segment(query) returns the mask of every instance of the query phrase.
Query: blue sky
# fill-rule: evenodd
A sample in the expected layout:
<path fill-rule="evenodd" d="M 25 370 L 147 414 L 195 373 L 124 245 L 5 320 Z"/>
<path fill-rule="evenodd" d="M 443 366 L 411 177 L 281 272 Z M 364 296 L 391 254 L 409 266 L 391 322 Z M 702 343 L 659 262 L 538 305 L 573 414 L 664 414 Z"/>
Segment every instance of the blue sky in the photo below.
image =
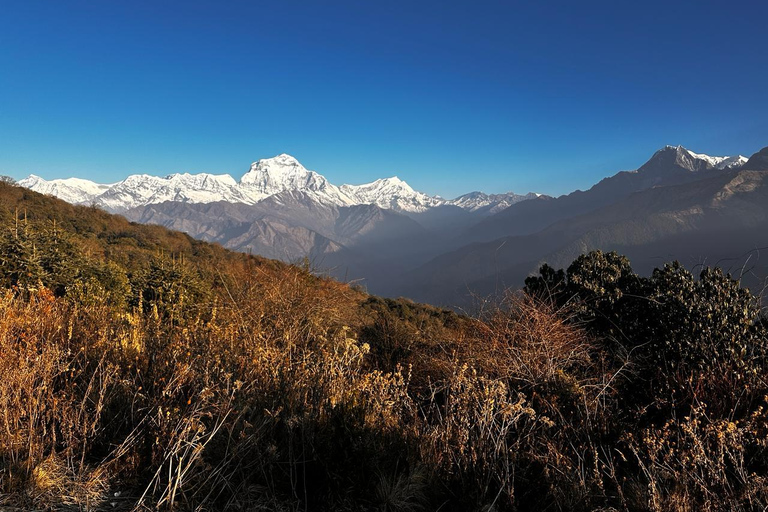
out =
<path fill-rule="evenodd" d="M 287 151 L 334 182 L 360 183 L 395 174 L 425 192 L 451 197 L 470 190 L 563 193 L 588 186 L 615 171 L 639 167 L 657 148 L 670 143 L 714 155 L 754 152 L 768 144 L 768 38 L 765 34 L 768 2 L 620 2 L 348 1 L 102 1 L 26 1 L 4 2 L 0 19 L 0 173 L 20 178 L 32 172 L 47 178 L 77 176 L 110 183 L 133 173 L 216 172 L 240 176 L 254 160 Z"/>

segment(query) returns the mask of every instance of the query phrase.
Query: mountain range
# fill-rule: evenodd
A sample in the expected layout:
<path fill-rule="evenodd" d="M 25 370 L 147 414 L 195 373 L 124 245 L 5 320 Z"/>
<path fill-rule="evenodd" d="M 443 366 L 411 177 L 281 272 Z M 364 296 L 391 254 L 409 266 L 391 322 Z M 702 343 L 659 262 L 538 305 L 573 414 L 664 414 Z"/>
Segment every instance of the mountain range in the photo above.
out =
<path fill-rule="evenodd" d="M 144 174 L 130 176 L 115 184 L 101 184 L 77 178 L 48 180 L 32 175 L 20 181 L 21 185 L 39 192 L 56 196 L 73 204 L 94 204 L 114 213 L 121 213 L 137 207 L 168 202 L 203 204 L 218 202 L 242 204 L 256 204 L 274 195 L 286 192 L 299 192 L 318 203 L 335 206 L 376 205 L 382 208 L 405 212 L 422 212 L 438 206 L 454 205 L 469 211 L 500 209 L 520 201 L 539 196 L 533 193 L 522 195 L 512 193 L 487 195 L 481 192 L 473 192 L 451 200 L 435 197 L 416 191 L 396 176 L 361 185 L 334 185 L 317 172 L 308 170 L 290 155 L 282 154 L 275 157 L 256 161 L 238 182 L 230 175 L 176 173 L 161 178 Z"/>
<path fill-rule="evenodd" d="M 618 250 L 629 255 L 638 270 L 647 271 L 663 261 L 678 259 L 689 265 L 723 261 L 741 272 L 752 287 L 761 285 L 768 271 L 757 250 L 768 245 L 768 147 L 749 158 L 743 156 L 717 157 L 696 153 L 680 146 L 665 146 L 636 170 L 619 172 L 588 189 L 555 198 L 538 194 L 487 194 L 476 191 L 450 200 L 418 192 L 395 176 L 367 184 L 337 186 L 288 155 L 259 160 L 238 181 L 228 175 L 174 174 L 163 178 L 136 174 L 112 185 L 99 184 L 75 178 L 46 181 L 33 175 L 19 182 L 23 186 L 79 204 L 93 204 L 137 222 L 159 224 L 229 248 L 290 261 L 308 257 L 315 266 L 345 280 L 361 280 L 373 293 L 403 296 L 449 306 L 468 306 L 476 296 L 488 296 L 509 286 L 516 287 L 543 262 L 563 266 L 583 252 L 594 249 Z"/>

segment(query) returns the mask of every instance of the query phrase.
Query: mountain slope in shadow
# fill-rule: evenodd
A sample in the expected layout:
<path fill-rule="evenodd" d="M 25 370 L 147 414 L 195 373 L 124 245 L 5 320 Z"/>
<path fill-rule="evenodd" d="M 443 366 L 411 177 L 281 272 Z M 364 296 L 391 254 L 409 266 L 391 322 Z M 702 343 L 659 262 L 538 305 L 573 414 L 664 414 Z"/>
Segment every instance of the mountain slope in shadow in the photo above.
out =
<path fill-rule="evenodd" d="M 579 190 L 557 198 L 541 197 L 518 203 L 480 222 L 459 236 L 457 241 L 465 243 L 488 241 L 506 236 L 531 234 L 537 232 L 558 221 L 587 213 L 622 200 L 634 193 L 652 188 L 690 183 L 711 177 L 731 168 L 738 168 L 742 161 L 738 160 L 719 162 L 710 158 L 704 158 L 680 146 L 666 146 L 655 153 L 648 161 L 635 171 L 623 171 L 602 180 L 586 191 Z"/>
<path fill-rule="evenodd" d="M 763 150 L 739 170 L 716 170 L 696 180 L 653 187 L 627 196 L 622 200 L 554 223 L 535 233 L 502 237 L 489 242 L 471 244 L 436 258 L 409 274 L 393 287 L 402 294 L 420 300 L 449 305 L 467 305 L 472 294 L 491 295 L 508 286 L 520 287 L 526 277 L 544 262 L 556 267 L 565 266 L 580 254 L 594 249 L 615 250 L 629 256 L 637 270 L 645 273 L 661 262 L 676 258 L 687 264 L 727 262 L 727 267 L 750 269 L 745 278 L 753 288 L 758 287 L 768 272 L 765 259 L 759 260 L 759 249 L 768 247 L 768 167 L 762 158 Z"/>

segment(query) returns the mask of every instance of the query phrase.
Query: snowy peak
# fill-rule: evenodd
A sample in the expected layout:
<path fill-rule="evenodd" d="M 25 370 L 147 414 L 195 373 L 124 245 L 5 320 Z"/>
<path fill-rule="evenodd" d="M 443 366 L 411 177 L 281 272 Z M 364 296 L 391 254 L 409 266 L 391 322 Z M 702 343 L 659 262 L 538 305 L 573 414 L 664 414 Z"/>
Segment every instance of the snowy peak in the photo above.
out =
<path fill-rule="evenodd" d="M 239 190 L 234 179 L 228 175 L 216 175 L 204 173 L 197 174 L 179 173 L 162 178 L 144 174 L 130 176 L 124 180 L 109 187 L 106 191 L 96 198 L 94 202 L 112 211 L 124 211 L 132 208 L 149 204 L 156 204 L 169 201 L 193 203 L 208 203 L 222 201 L 251 204 L 255 201 Z"/>
<path fill-rule="evenodd" d="M 211 187 L 228 186 L 237 186 L 236 180 L 228 174 L 216 175 L 204 173 L 195 174 L 185 173 L 173 173 L 164 178 L 172 183 L 178 183 L 193 188 L 203 189 Z"/>
<path fill-rule="evenodd" d="M 458 197 L 446 203 L 460 207 L 466 210 L 474 212 L 480 210 L 482 210 L 489 214 L 493 214 L 519 202 L 540 197 L 541 194 L 533 193 L 522 195 L 511 192 L 500 194 L 488 194 L 476 191 Z"/>
<path fill-rule="evenodd" d="M 92 181 L 78 178 L 56 179 L 48 181 L 38 176 L 32 174 L 19 182 L 19 185 L 36 191 L 43 194 L 52 195 L 71 203 L 88 203 L 107 190 L 111 186 L 96 183 Z"/>
<path fill-rule="evenodd" d="M 329 202 L 338 206 L 352 204 L 351 199 L 341 192 L 339 188 L 332 184 L 324 177 L 314 171 L 308 170 L 293 157 L 285 153 L 272 158 L 259 160 L 251 165 L 250 169 L 241 179 L 239 185 L 252 199 L 257 201 L 281 192 L 294 190 L 306 192 L 321 202 Z"/>
<path fill-rule="evenodd" d="M 712 157 L 722 159 L 714 165 L 716 168 L 725 170 L 730 169 L 741 168 L 746 164 L 749 159 L 747 157 L 740 155 L 729 157 Z"/>
<path fill-rule="evenodd" d="M 367 184 L 359 185 L 342 185 L 341 190 L 358 204 L 374 204 L 385 209 L 392 209 L 414 213 L 424 211 L 429 208 L 442 205 L 446 202 L 438 197 L 433 197 L 416 191 L 405 182 L 397 177 L 397 175 L 389 178 L 379 179 Z"/>
<path fill-rule="evenodd" d="M 406 183 L 395 176 L 390 178 L 378 179 L 370 183 L 359 185 L 342 185 L 342 189 L 360 197 L 375 197 L 384 195 L 393 196 L 397 195 L 404 196 L 410 196 L 418 193 Z"/>
<path fill-rule="evenodd" d="M 711 156 L 704 154 L 698 154 L 684 148 L 683 148 L 692 158 L 706 162 L 714 168 L 722 170 L 732 169 L 738 167 L 740 167 L 749 160 L 744 156 L 740 155 L 732 156 Z"/>
<path fill-rule="evenodd" d="M 231 175 L 176 173 L 161 177 L 138 173 L 110 186 L 74 178 L 48 181 L 33 175 L 21 181 L 21 185 L 36 191 L 54 195 L 74 204 L 94 203 L 114 212 L 122 212 L 141 206 L 166 202 L 202 203 L 222 202 L 252 204 L 283 194 L 292 194 L 329 206 L 375 205 L 381 208 L 410 213 L 423 212 L 431 208 L 446 205 L 454 205 L 473 211 L 483 207 L 501 209 L 523 199 L 532 198 L 535 194 L 520 196 L 512 193 L 492 195 L 468 195 L 453 201 L 431 196 L 415 190 L 397 176 L 381 179 L 362 185 L 334 185 L 317 172 L 306 169 L 293 155 L 281 154 L 271 158 L 262 159 L 252 163 L 249 170 L 237 182 Z"/>
<path fill-rule="evenodd" d="M 249 171 L 240 180 L 240 184 L 254 185 L 270 179 L 277 181 L 306 178 L 312 173 L 305 168 L 292 156 L 285 154 L 281 154 L 275 157 L 266 159 L 261 159 L 252 163 Z"/>
<path fill-rule="evenodd" d="M 680 168 L 692 172 L 696 172 L 715 169 L 720 170 L 725 170 L 734 169 L 743 165 L 747 161 L 746 157 L 740 155 L 734 156 L 711 156 L 704 154 L 699 154 L 689 150 L 680 145 L 676 146 L 667 145 L 655 153 L 648 162 L 638 169 L 639 172 L 651 172 L 674 167 Z"/>
<path fill-rule="evenodd" d="M 388 188 L 400 190 L 407 193 L 415 193 L 414 189 L 407 184 L 407 183 L 396 176 L 391 177 L 377 180 L 372 183 L 375 184 L 381 188 Z"/>

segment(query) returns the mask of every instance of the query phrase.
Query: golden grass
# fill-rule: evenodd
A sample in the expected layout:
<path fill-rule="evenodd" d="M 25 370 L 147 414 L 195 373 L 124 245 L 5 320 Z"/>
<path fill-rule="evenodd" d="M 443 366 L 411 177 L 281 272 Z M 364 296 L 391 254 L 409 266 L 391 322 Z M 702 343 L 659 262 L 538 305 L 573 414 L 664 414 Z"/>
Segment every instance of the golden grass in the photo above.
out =
<path fill-rule="evenodd" d="M 194 264 L 160 257 L 126 271 L 93 266 L 110 278 L 80 277 L 57 296 L 40 281 L 0 292 L 0 509 L 80 510 L 380 510 L 384 511 L 459 510 L 764 510 L 768 505 L 768 432 L 766 371 L 752 380 L 749 394 L 737 389 L 720 403 L 701 403 L 679 415 L 672 395 L 638 403 L 634 387 L 647 383 L 630 354 L 611 350 L 608 343 L 587 333 L 569 310 L 517 294 L 478 319 L 400 300 L 378 299 L 295 267 L 230 255 L 222 266 L 210 265 L 205 248 L 176 235 L 170 238 L 203 254 Z M 674 376 L 689 389 L 728 389 L 729 379 L 711 386 L 709 374 Z M 97 217 L 149 237 L 153 233 L 97 213 Z M 115 300 L 122 289 L 133 298 Z"/>

